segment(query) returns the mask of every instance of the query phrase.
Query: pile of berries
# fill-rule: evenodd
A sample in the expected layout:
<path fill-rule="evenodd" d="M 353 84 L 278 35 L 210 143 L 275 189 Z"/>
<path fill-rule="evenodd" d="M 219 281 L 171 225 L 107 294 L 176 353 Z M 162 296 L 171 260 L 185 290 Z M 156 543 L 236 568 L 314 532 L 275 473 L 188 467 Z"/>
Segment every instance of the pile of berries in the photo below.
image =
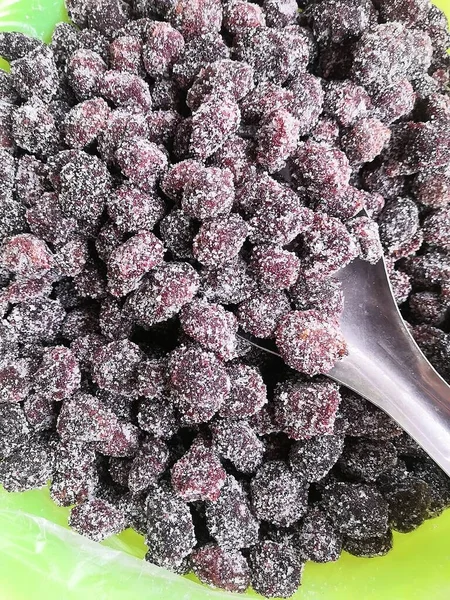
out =
<path fill-rule="evenodd" d="M 51 483 L 50 494 L 58 505 L 71 506 L 70 525 L 80 533 L 98 541 L 131 526 L 146 537 L 148 561 L 181 574 L 193 571 L 203 583 L 240 593 L 250 586 L 265 597 L 289 597 L 298 589 L 305 561 L 334 562 L 343 550 L 364 557 L 383 555 L 392 547 L 392 529 L 406 533 L 450 506 L 450 481 L 387 415 L 325 376 L 348 351 L 339 324 L 345 299 L 334 275 L 356 258 L 376 263 L 384 254 L 395 295 L 419 345 L 441 375 L 450 381 L 450 120 L 448 32 L 444 15 L 427 0 L 195 0 L 67 0 L 71 22 L 57 25 L 50 46 L 18 33 L 0 33 L 0 55 L 10 61 L 11 73 L 0 73 L 0 482 L 8 491 L 22 491 Z M 277 351 L 269 354 L 248 341 L 250 337 Z"/>

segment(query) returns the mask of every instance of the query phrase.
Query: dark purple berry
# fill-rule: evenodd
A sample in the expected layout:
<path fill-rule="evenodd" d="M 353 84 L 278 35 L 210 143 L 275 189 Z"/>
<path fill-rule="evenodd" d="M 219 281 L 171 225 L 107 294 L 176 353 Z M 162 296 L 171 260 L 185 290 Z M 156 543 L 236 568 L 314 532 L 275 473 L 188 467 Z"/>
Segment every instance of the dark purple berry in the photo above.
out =
<path fill-rule="evenodd" d="M 201 438 L 197 438 L 187 453 L 182 456 L 173 466 L 171 470 L 171 481 L 173 489 L 177 495 L 187 502 L 200 501 L 217 501 L 220 495 L 226 479 L 226 473 L 221 464 L 218 456 L 215 450 Z"/>
<path fill-rule="evenodd" d="M 235 100 L 229 95 L 210 94 L 194 113 L 192 119 L 192 130 L 189 143 L 189 151 L 196 159 L 205 160 L 217 151 L 227 138 L 236 133 L 240 122 L 240 113 L 239 108 Z"/>
<path fill-rule="evenodd" d="M 147 192 L 151 192 L 155 184 L 162 176 L 167 169 L 168 160 L 165 154 L 157 145 L 142 138 L 125 139 L 116 152 L 116 160 L 125 176 L 134 184 L 138 187 Z"/>
<path fill-rule="evenodd" d="M 326 514 L 319 507 L 311 507 L 306 514 L 294 535 L 294 546 L 298 551 L 303 560 L 310 560 L 318 563 L 335 562 L 340 556 L 342 548 L 342 536 L 336 529 Z"/>
<path fill-rule="evenodd" d="M 227 169 L 222 169 L 215 167 L 208 167 L 193 173 L 184 186 L 183 194 L 181 205 L 184 212 L 191 217 L 201 220 L 214 218 L 229 213 L 232 209 L 234 198 L 234 190 L 233 177 L 231 171 Z"/>
<path fill-rule="evenodd" d="M 283 358 L 288 365 L 297 370 L 311 376 L 320 373 L 327 373 L 339 359 L 346 355 L 347 351 L 345 340 L 337 324 L 332 318 L 326 319 L 317 311 L 310 310 L 308 311 L 293 311 L 284 316 L 278 324 L 275 334 L 277 346 Z"/>
<path fill-rule="evenodd" d="M 47 104 L 57 94 L 59 87 L 59 76 L 52 51 L 47 45 L 39 45 L 33 50 L 32 50 L 19 59 L 11 61 L 11 76 L 14 87 L 22 98 L 27 100 L 37 97 Z"/>
<path fill-rule="evenodd" d="M 74 148 L 82 148 L 93 142 L 105 126 L 110 114 L 110 109 L 105 101 L 100 98 L 94 98 L 81 103 L 71 109 L 65 119 L 63 127 L 64 131 L 64 140 L 67 146 Z"/>
<path fill-rule="evenodd" d="M 360 258 L 374 264 L 378 262 L 383 255 L 383 249 L 380 240 L 379 231 L 377 223 L 367 217 L 355 217 L 346 223 L 349 230 L 355 237 L 358 247 Z"/>
<path fill-rule="evenodd" d="M 355 4 L 352 0 L 326 0 L 319 5 L 313 4 L 309 13 L 313 31 L 316 38 L 319 43 L 325 45 L 329 43 L 338 44 L 358 38 L 371 25 L 373 9 L 372 4 L 369 0 L 363 0 Z"/>
<path fill-rule="evenodd" d="M 223 363 L 211 352 L 202 349 L 198 346 L 191 346 L 187 347 L 181 347 L 172 353 L 169 364 L 169 381 L 173 394 L 173 401 L 185 417 L 194 423 L 205 422 L 209 421 L 227 399 L 230 392 L 230 381 Z"/>
<path fill-rule="evenodd" d="M 231 462 L 239 472 L 250 473 L 255 472 L 262 463 L 265 450 L 265 444 L 259 439 L 254 431 L 246 421 L 220 420 L 211 425 L 214 447 L 219 455 Z"/>
<path fill-rule="evenodd" d="M 234 35 L 244 32 L 250 28 L 265 26 L 265 16 L 261 7 L 254 3 L 248 2 L 245 0 L 232 0 L 224 6 L 223 24 L 225 28 L 230 33 Z"/>
<path fill-rule="evenodd" d="M 81 377 L 78 362 L 70 349 L 63 346 L 56 346 L 46 350 L 41 363 L 35 374 L 35 384 L 41 393 L 43 393 L 48 401 L 60 401 L 71 396 L 80 387 Z"/>
<path fill-rule="evenodd" d="M 240 552 L 231 550 L 226 550 L 215 544 L 208 544 L 196 550 L 192 553 L 190 561 L 194 572 L 201 582 L 205 584 L 223 589 L 230 592 L 245 592 L 250 583 L 250 571 L 246 560 Z"/>
<path fill-rule="evenodd" d="M 239 305 L 237 314 L 239 325 L 247 332 L 257 337 L 264 338 L 273 337 L 279 323 L 285 315 L 290 312 L 290 306 L 287 296 L 282 292 L 271 292 L 273 293 L 256 294 Z"/>
<path fill-rule="evenodd" d="M 138 37 L 130 35 L 126 35 L 118 37 L 109 44 L 109 53 L 110 65 L 113 70 L 120 71 L 125 71 L 139 76 L 142 72 L 142 60 L 141 56 L 142 50 L 142 44 Z"/>
<path fill-rule="evenodd" d="M 206 502 L 206 522 L 209 533 L 215 539 L 219 546 L 227 550 L 237 550 L 251 547 L 257 543 L 259 526 L 258 522 L 251 512 L 248 498 L 241 484 L 230 475 L 228 475 L 217 502 Z"/>
<path fill-rule="evenodd" d="M 274 399 L 274 419 L 277 424 L 290 438 L 298 440 L 307 439 L 312 436 L 329 435 L 333 434 L 337 412 L 341 398 L 338 386 L 334 383 L 323 378 L 316 378 L 310 381 L 294 378 L 278 384 L 275 390 Z"/>
<path fill-rule="evenodd" d="M 180 566 L 184 558 L 190 554 L 196 543 L 193 521 L 189 506 L 176 496 L 172 489 L 166 484 L 162 484 L 151 489 L 146 501 L 146 510 L 148 519 L 146 543 L 150 549 L 145 559 L 165 568 L 174 569 Z"/>
<path fill-rule="evenodd" d="M 303 565 L 292 547 L 285 544 L 269 541 L 265 541 L 260 543 L 251 551 L 249 560 L 251 571 L 251 583 L 254 590 L 258 593 L 268 598 L 277 598 L 281 597 L 286 598 L 292 596 L 300 585 L 303 568 Z"/>
<path fill-rule="evenodd" d="M 233 98 L 238 102 L 244 98 L 254 87 L 253 76 L 253 69 L 244 62 L 240 62 L 227 59 L 222 59 L 208 65 L 201 69 L 189 91 L 187 97 L 187 103 L 191 110 L 197 110 L 201 105 L 211 95 L 217 95 L 225 93 Z"/>
<path fill-rule="evenodd" d="M 255 368 L 241 364 L 231 364 L 227 370 L 231 384 L 231 389 L 229 398 L 222 406 L 219 411 L 220 416 L 228 418 L 245 418 L 256 414 L 267 402 L 267 391 L 266 386 L 261 375 Z"/>
<path fill-rule="evenodd" d="M 203 0 L 193 3 L 188 0 L 174 0 L 174 1 L 168 13 L 168 18 L 173 26 L 180 30 L 183 35 L 188 39 L 202 35 L 219 31 L 222 23 L 222 8 L 220 0 Z"/>
<path fill-rule="evenodd" d="M 169 461 L 169 451 L 166 443 L 159 439 L 148 437 L 141 446 L 137 455 L 132 461 L 128 477 L 128 487 L 133 494 L 138 494 L 147 490 L 151 485 L 155 483 L 165 470 Z"/>
<path fill-rule="evenodd" d="M 225 217 L 219 217 L 213 220 L 205 222 L 201 227 L 198 234 L 194 239 L 193 246 L 193 252 L 194 256 L 202 265 L 209 266 L 219 266 L 231 260 L 237 256 L 248 234 L 248 227 L 245 221 L 237 214 L 232 214 Z"/>
<path fill-rule="evenodd" d="M 199 277 L 195 270 L 187 263 L 167 263 L 163 266 L 153 270 L 148 279 L 134 292 L 127 299 L 126 308 L 137 323 L 145 327 L 150 327 L 156 323 L 166 321 L 178 314 L 183 306 L 192 300 L 199 288 Z"/>
<path fill-rule="evenodd" d="M 3 459 L 20 449 L 29 437 L 30 431 L 24 411 L 20 404 L 0 403 L 0 455 Z"/>
<path fill-rule="evenodd" d="M 85 220 L 89 222 L 95 222 L 102 213 L 111 184 L 111 177 L 104 163 L 97 158 L 79 151 L 75 158 L 63 167 L 60 173 L 61 191 L 59 198 L 59 204 L 65 216 Z"/>
<path fill-rule="evenodd" d="M 92 367 L 92 376 L 96 384 L 101 388 L 105 390 L 125 395 L 133 395 L 135 385 L 136 369 L 138 364 L 143 358 L 142 353 L 137 345 L 127 340 L 121 340 L 112 342 L 102 347 L 95 353 L 94 360 Z"/>
<path fill-rule="evenodd" d="M 108 260 L 108 266 L 109 290 L 111 294 L 117 297 L 123 296 L 138 288 L 145 273 L 162 264 L 163 260 L 164 249 L 158 238 L 152 233 L 148 231 L 141 231 L 113 250 Z"/>
<path fill-rule="evenodd" d="M 393 542 L 392 533 L 390 529 L 388 532 L 382 536 L 363 538 L 365 539 L 355 539 L 348 536 L 344 537 L 343 548 L 346 552 L 355 556 L 367 558 L 372 558 L 386 555 L 392 548 Z"/>
<path fill-rule="evenodd" d="M 238 327 L 237 321 L 235 317 L 231 312 L 227 312 L 221 305 L 215 304 L 211 304 L 203 300 L 196 300 L 183 307 L 180 313 L 180 322 L 184 332 L 195 341 L 205 347 L 205 348 L 214 352 L 223 360 L 230 360 L 236 356 L 236 334 Z"/>
<path fill-rule="evenodd" d="M 142 430 L 154 435 L 156 438 L 167 439 L 173 436 L 176 432 L 178 425 L 173 404 L 169 399 L 164 397 L 157 397 L 151 400 L 146 399 L 142 400 L 139 406 L 139 411 L 137 417 L 139 426 Z"/>
<path fill-rule="evenodd" d="M 341 533 L 356 539 L 362 539 L 384 535 L 388 528 L 388 505 L 380 492 L 373 486 L 335 481 L 324 489 L 322 502 L 334 524 Z"/>
<path fill-rule="evenodd" d="M 153 23 L 145 44 L 142 49 L 142 56 L 144 65 L 147 72 L 150 77 L 156 78 L 169 75 L 171 66 L 178 60 L 183 49 L 185 42 L 182 34 L 167 23 L 157 21 Z"/>
<path fill-rule="evenodd" d="M 80 49 L 73 53 L 67 65 L 67 73 L 68 81 L 78 100 L 82 101 L 98 95 L 100 88 L 100 83 L 107 69 L 107 66 L 99 54 L 90 50 Z"/>
<path fill-rule="evenodd" d="M 125 518 L 123 512 L 119 510 L 112 505 L 101 499 L 91 499 L 73 508 L 70 513 L 69 524 L 76 532 L 89 538 L 95 541 L 100 541 L 111 536 L 119 533 L 125 529 Z"/>
<path fill-rule="evenodd" d="M 292 447 L 289 454 L 289 464 L 294 474 L 299 478 L 306 481 L 318 481 L 325 477 L 335 464 L 342 453 L 344 446 L 344 439 L 342 435 L 327 435 L 315 436 L 308 439 L 296 442 Z"/>

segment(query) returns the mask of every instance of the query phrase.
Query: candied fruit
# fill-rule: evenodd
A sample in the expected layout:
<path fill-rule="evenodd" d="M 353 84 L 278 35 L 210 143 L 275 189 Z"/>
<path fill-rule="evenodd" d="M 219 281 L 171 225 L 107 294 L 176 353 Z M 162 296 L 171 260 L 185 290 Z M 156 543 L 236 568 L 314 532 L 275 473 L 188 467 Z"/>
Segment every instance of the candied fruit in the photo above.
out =
<path fill-rule="evenodd" d="M 274 418 L 279 427 L 292 439 L 300 440 L 314 436 L 333 434 L 337 412 L 341 398 L 338 386 L 334 383 L 324 378 L 315 378 L 310 381 L 297 377 L 281 382 L 276 386 L 274 396 Z"/>
<path fill-rule="evenodd" d="M 171 470 L 171 481 L 174 492 L 186 502 L 201 501 L 215 501 L 220 497 L 221 491 L 226 479 L 226 473 L 221 464 L 218 456 L 215 450 L 201 438 L 197 438 L 192 445 L 188 452 L 177 461 L 173 466 Z"/>
<path fill-rule="evenodd" d="M 228 398 L 230 391 L 230 381 L 224 365 L 213 353 L 202 349 L 197 346 L 181 347 L 172 353 L 169 364 L 169 381 L 173 394 L 173 401 L 183 415 L 194 423 L 208 422 Z"/>
<path fill-rule="evenodd" d="M 246 560 L 239 551 L 227 550 L 215 544 L 207 544 L 194 551 L 191 556 L 191 564 L 194 572 L 201 582 L 211 586 L 220 588 L 230 592 L 245 592 L 250 583 L 250 570 Z"/>

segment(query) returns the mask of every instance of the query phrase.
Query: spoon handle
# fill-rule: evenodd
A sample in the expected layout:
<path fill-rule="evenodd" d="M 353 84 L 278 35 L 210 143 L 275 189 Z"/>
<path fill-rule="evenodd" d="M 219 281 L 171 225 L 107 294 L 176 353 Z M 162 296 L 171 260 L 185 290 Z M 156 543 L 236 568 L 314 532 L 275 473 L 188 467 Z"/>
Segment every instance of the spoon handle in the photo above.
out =
<path fill-rule="evenodd" d="M 406 430 L 440 467 L 450 476 L 450 388 L 429 363 L 414 341 L 401 316 L 395 303 L 382 260 L 370 269 L 361 261 L 350 269 L 343 269 L 340 276 L 345 296 L 345 308 L 341 325 L 348 344 L 349 354 L 333 368 L 328 375 L 358 393 L 384 410 Z"/>

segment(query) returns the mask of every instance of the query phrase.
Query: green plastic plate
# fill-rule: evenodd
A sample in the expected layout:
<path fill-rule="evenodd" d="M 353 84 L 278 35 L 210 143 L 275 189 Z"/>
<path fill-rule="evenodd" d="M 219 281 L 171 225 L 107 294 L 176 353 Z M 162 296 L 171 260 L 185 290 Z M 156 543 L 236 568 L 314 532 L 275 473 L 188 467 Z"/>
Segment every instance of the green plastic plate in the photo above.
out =
<path fill-rule="evenodd" d="M 47 489 L 9 495 L 0 487 L 0 600 L 224 600 L 243 596 L 212 590 L 199 584 L 194 577 L 182 578 L 142 561 L 145 551 L 143 538 L 130 529 L 100 544 L 93 543 L 67 529 L 68 510 L 53 505 Z M 370 559 L 356 558 L 345 553 L 337 562 L 324 565 L 307 563 L 302 586 L 294 596 L 295 600 L 450 600 L 450 510 L 438 518 L 427 522 L 411 534 L 394 534 L 394 549 L 385 557 Z M 56 23 L 67 18 L 62 0 L 0 0 L 0 30 L 21 31 L 48 41 Z M 434 2 L 450 16 L 450 0 L 438 0 Z"/>

